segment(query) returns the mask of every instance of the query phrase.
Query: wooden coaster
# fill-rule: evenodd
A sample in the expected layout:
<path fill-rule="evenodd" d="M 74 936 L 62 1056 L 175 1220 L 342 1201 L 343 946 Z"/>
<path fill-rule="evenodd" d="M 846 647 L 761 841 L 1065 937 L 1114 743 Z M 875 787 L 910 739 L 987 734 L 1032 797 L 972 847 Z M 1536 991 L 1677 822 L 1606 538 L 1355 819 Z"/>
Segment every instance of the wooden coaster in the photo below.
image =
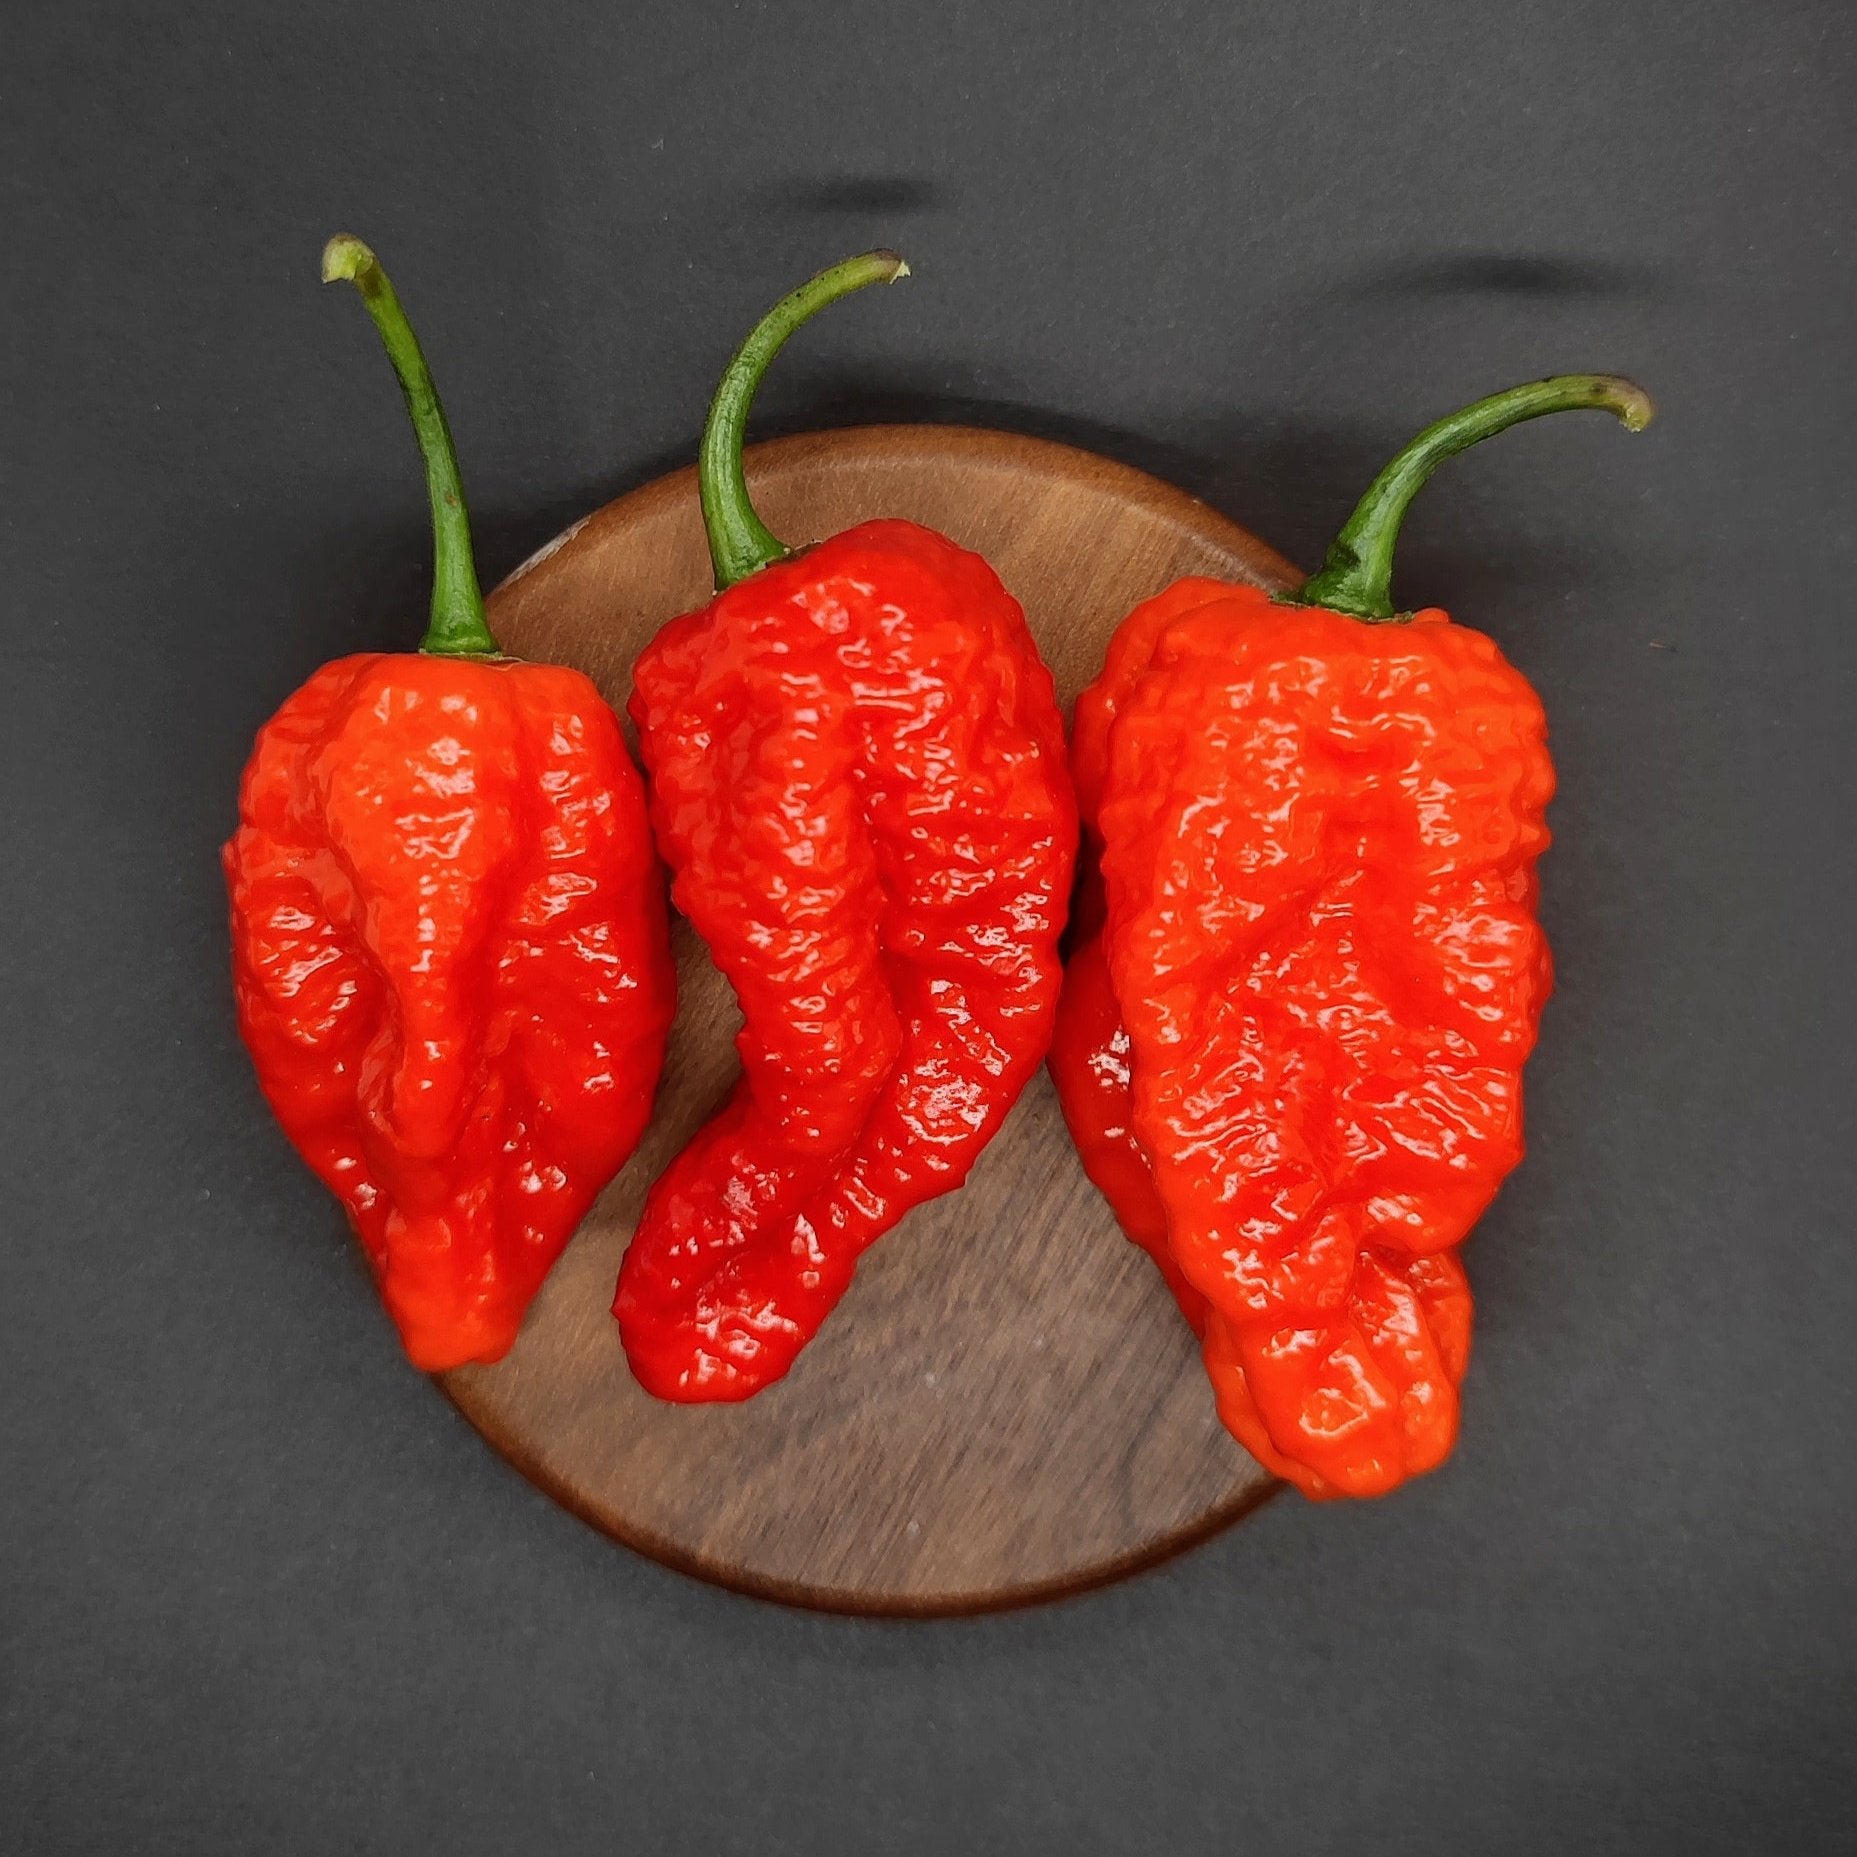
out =
<path fill-rule="evenodd" d="M 446 1375 L 445 1390 L 498 1451 L 569 1509 L 633 1548 L 708 1580 L 781 1601 L 847 1612 L 925 1615 L 976 1612 L 1062 1595 L 1154 1563 L 1245 1514 L 1276 1485 L 1222 1430 L 1189 1332 L 1148 1259 L 1124 1238 L 1080 1167 L 1042 1070 L 963 1189 L 918 1209 L 867 1253 L 853 1287 L 788 1377 L 745 1404 L 686 1407 L 655 1402 L 632 1381 L 609 1309 L 619 1262 L 649 1184 L 723 1094 L 735 1071 L 733 996 L 681 920 L 674 930 L 681 1002 L 653 1127 L 546 1282 L 516 1347 L 501 1364 Z M 1300 581 L 1288 563 L 1209 507 L 1137 471 L 1069 447 L 983 429 L 894 425 L 775 440 L 748 451 L 748 478 L 764 520 L 791 543 L 824 537 L 869 516 L 909 516 L 985 554 L 1024 607 L 1067 707 L 1100 666 L 1107 637 L 1132 604 L 1190 572 L 1280 588 Z M 635 654 L 668 618 L 706 602 L 712 589 L 691 469 L 616 500 L 542 550 L 491 597 L 491 622 L 508 651 L 584 668 L 623 715 Z"/>

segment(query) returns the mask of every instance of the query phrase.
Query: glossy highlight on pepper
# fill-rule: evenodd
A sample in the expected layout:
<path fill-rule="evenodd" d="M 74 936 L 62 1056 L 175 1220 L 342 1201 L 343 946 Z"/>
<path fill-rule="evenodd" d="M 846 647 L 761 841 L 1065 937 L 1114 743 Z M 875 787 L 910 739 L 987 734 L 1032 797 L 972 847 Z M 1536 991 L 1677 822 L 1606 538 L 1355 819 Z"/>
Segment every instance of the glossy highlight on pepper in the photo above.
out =
<path fill-rule="evenodd" d="M 267 1098 L 293 1144 L 345 1207 L 414 1364 L 435 1371 L 500 1358 L 514 1341 L 530 1299 L 598 1192 L 633 1150 L 650 1112 L 674 999 L 666 909 L 638 777 L 613 712 L 581 672 L 503 658 L 487 624 L 450 434 L 417 341 L 380 266 L 360 240 L 341 237 L 325 253 L 324 278 L 357 284 L 399 376 L 425 460 L 437 542 L 432 617 L 419 653 L 361 653 L 322 667 L 261 728 L 241 786 L 238 828 L 225 848 L 239 1024 Z"/>
<path fill-rule="evenodd" d="M 1072 754 L 1080 803 L 1101 868 L 1084 885 L 1098 900 L 1070 965 L 1051 1067 L 1084 1163 L 1134 1238 L 1161 1261 L 1202 1344 L 1223 1421 L 1265 1466 L 1315 1497 L 1380 1494 L 1443 1460 L 1455 1440 L 1473 1308 L 1456 1250 L 1523 1153 L 1521 1076 L 1552 976 L 1534 905 L 1553 779 L 1540 700 L 1491 640 L 1433 609 L 1396 615 L 1389 593 L 1393 543 L 1411 497 L 1443 458 L 1522 419 L 1589 405 L 1614 412 L 1633 430 L 1650 418 L 1649 397 L 1614 376 L 1568 376 L 1509 390 L 1430 427 L 1376 479 L 1314 580 L 1292 598 L 1200 579 L 1180 582 L 1129 614 L 1077 711 Z"/>
<path fill-rule="evenodd" d="M 849 1285 L 859 1254 L 915 1204 L 960 1185 L 1046 1051 L 1055 1009 L 1077 827 L 1054 688 L 1017 607 L 983 559 L 908 521 L 876 520 L 790 554 L 752 511 L 740 465 L 743 427 L 756 383 L 786 337 L 825 302 L 905 272 L 895 254 L 871 253 L 825 272 L 770 311 L 724 376 L 705 435 L 699 481 L 720 591 L 713 604 L 668 624 L 638 660 L 631 710 L 651 780 L 651 813 L 678 903 L 740 999 L 742 1076 L 729 1100 L 655 1183 L 624 1261 L 614 1307 L 633 1372 L 651 1393 L 683 1401 L 744 1399 L 784 1375 Z"/>

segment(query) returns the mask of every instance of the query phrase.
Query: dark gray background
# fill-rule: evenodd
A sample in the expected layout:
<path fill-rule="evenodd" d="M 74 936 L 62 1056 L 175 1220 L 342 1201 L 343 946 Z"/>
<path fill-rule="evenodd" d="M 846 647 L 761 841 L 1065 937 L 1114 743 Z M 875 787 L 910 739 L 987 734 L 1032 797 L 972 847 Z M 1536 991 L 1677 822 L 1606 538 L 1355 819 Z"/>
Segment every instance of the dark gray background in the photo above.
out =
<path fill-rule="evenodd" d="M 489 5 L 13 6 L 1 74 L 0 553 L 9 606 L 0 742 L 5 1130 L 0 1268 L 0 1847 L 37 1851 L 1726 1851 L 1850 1849 L 1853 1782 L 1851 939 L 1853 44 L 1841 4 L 1383 4 Z M 613 1548 L 523 1484 L 399 1358 L 335 1212 L 268 1122 L 232 1028 L 216 853 L 254 726 L 322 658 L 415 638 L 428 570 L 419 483 L 397 400 L 358 304 L 314 281 L 322 238 L 345 227 L 376 241 L 417 317 L 451 407 L 491 580 L 572 516 L 692 453 L 703 400 L 732 342 L 780 288 L 867 243 L 903 247 L 916 280 L 836 311 L 797 343 L 766 392 L 761 431 L 877 416 L 974 419 L 1076 439 L 1173 477 L 1308 562 L 1386 453 L 1426 417 L 1508 381 L 1572 366 L 1629 370 L 1662 402 L 1650 434 L 1571 417 L 1511 434 L 1440 476 L 1412 523 L 1400 588 L 1491 630 L 1544 692 L 1563 781 L 1544 901 L 1562 978 L 1530 1076 L 1531 1154 L 1471 1250 L 1481 1322 L 1462 1447 L 1449 1469 L 1379 1505 L 1320 1509 L 1290 1498 L 1172 1567 L 1055 1609 L 968 1623 L 907 1626 L 800 1615 L 707 1589 Z"/>

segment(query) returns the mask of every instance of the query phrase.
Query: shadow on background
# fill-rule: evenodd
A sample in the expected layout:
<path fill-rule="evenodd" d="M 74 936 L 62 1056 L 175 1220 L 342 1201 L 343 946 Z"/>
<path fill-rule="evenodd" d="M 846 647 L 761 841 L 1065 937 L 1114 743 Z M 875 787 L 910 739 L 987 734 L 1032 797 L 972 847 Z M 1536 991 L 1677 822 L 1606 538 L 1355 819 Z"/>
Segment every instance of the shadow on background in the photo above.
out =
<path fill-rule="evenodd" d="M 1668 295 L 1667 279 L 1661 267 L 1615 260 L 1528 253 L 1467 252 L 1419 256 L 1377 263 L 1364 268 L 1343 290 L 1354 296 L 1391 295 L 1422 298 L 1468 295 L 1495 295 L 1522 298 L 1599 298 L 1653 300 Z"/>
<path fill-rule="evenodd" d="M 915 214 L 954 205 L 957 193 L 936 179 L 894 173 L 842 176 L 793 177 L 764 182 L 734 197 L 733 203 L 739 211 L 757 214 L 839 215 L 873 213 Z"/>

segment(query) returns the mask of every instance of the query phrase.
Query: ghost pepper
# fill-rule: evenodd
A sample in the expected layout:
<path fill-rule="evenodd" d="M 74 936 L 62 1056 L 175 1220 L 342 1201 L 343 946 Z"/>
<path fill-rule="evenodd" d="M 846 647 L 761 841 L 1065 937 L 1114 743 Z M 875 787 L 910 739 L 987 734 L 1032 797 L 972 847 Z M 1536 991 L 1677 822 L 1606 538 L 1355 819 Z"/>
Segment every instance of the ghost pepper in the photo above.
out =
<path fill-rule="evenodd" d="M 430 1371 L 499 1358 L 512 1345 L 529 1302 L 595 1196 L 632 1151 L 650 1112 L 674 998 L 667 915 L 641 788 L 614 713 L 580 671 L 505 658 L 488 628 L 450 433 L 422 354 L 388 279 L 365 244 L 338 236 L 324 252 L 323 278 L 357 285 L 399 377 L 424 458 L 436 538 L 431 621 L 418 653 L 358 653 L 320 668 L 260 730 L 241 785 L 238 828 L 225 848 L 238 1019 L 266 1097 L 295 1147 L 345 1208 L 413 1363 Z"/>
<path fill-rule="evenodd" d="M 703 937 L 742 1005 L 739 1085 L 653 1187 L 623 1264 L 614 1307 L 633 1372 L 651 1393 L 681 1402 L 743 1399 L 783 1375 L 847 1288 L 860 1253 L 915 1205 L 960 1185 L 1046 1052 L 1061 978 L 1058 950 L 1072 877 L 1076 823 L 1055 692 L 1017 605 L 984 561 L 943 536 L 900 519 L 868 522 L 792 553 L 763 526 L 747 496 L 741 451 L 748 404 L 773 354 L 813 312 L 856 288 L 905 274 L 895 254 L 873 253 L 832 268 L 782 301 L 756 328 L 725 374 L 705 430 L 698 475 L 719 597 L 662 630 L 638 660 L 630 708 L 651 782 L 651 814 L 679 907 Z"/>
<path fill-rule="evenodd" d="M 1489 638 L 1432 609 L 1398 613 L 1389 594 L 1394 541 L 1412 497 L 1442 459 L 1524 419 L 1585 406 L 1614 412 L 1634 431 L 1652 416 L 1648 395 L 1616 377 L 1569 375 L 1495 394 L 1427 429 L 1376 478 L 1314 578 L 1292 596 L 1197 579 L 1179 582 L 1128 615 L 1077 709 L 1072 765 L 1100 874 L 1085 879 L 1094 914 L 1070 963 L 1051 1066 L 1084 1163 L 1135 1238 L 1161 1262 L 1197 1332 L 1224 1423 L 1267 1467 L 1313 1496 L 1375 1495 L 1440 1462 L 1454 1443 L 1473 1307 L 1456 1251 L 1522 1154 L 1522 1072 L 1551 982 L 1549 952 L 1534 912 L 1553 776 L 1540 700 Z"/>

